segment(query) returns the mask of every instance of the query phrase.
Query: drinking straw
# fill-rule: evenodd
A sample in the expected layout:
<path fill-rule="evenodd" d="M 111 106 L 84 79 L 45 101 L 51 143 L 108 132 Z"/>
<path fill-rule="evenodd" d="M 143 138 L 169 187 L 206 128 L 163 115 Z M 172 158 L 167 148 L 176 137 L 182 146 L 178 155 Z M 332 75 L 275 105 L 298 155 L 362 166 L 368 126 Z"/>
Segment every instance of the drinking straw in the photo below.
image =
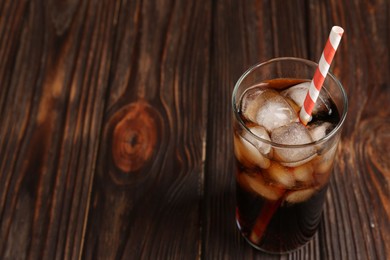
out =
<path fill-rule="evenodd" d="M 305 126 L 311 119 L 311 115 L 316 101 L 330 67 L 332 61 L 339 44 L 344 31 L 341 27 L 337 26 L 333 26 L 331 30 L 330 34 L 323 51 L 309 88 L 299 115 L 301 121 Z"/>
<path fill-rule="evenodd" d="M 265 205 L 262 208 L 259 214 L 256 219 L 255 224 L 253 225 L 251 233 L 249 239 L 252 243 L 259 244 L 261 240 L 262 239 L 268 225 L 277 209 L 278 209 L 284 198 L 284 196 L 283 195 L 281 199 L 280 197 L 277 201 L 266 201 Z"/>

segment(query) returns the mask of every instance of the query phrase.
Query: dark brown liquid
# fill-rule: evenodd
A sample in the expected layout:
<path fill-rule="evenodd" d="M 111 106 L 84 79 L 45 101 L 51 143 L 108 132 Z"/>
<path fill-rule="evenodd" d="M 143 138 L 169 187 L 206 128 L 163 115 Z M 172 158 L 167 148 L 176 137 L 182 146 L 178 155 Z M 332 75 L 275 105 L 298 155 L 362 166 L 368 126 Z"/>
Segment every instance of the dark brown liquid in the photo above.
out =
<path fill-rule="evenodd" d="M 322 211 L 322 206 L 326 196 L 327 185 L 308 200 L 300 203 L 293 204 L 289 204 L 278 201 L 268 201 L 261 197 L 248 192 L 237 184 L 237 215 L 236 217 L 242 233 L 244 237 L 249 238 L 256 221 L 262 221 L 261 218 L 270 218 L 261 239 L 259 243 L 251 242 L 262 249 L 269 252 L 286 252 L 295 249 L 309 241 L 316 231 L 320 222 Z M 260 216 L 262 211 L 265 215 Z M 273 216 L 268 216 L 265 214 L 270 214 Z"/>
<path fill-rule="evenodd" d="M 293 250 L 303 245 L 310 240 L 315 233 L 319 225 L 321 218 L 323 205 L 328 185 L 326 180 L 325 184 L 317 187 L 316 192 L 305 201 L 297 203 L 288 203 L 283 200 L 292 190 L 281 188 L 282 196 L 277 200 L 268 200 L 261 196 L 248 190 L 248 187 L 243 187 L 237 180 L 237 208 L 236 213 L 237 223 L 244 237 L 254 246 L 268 252 L 285 252 Z M 330 109 L 326 112 L 317 114 L 308 125 L 315 124 L 319 121 L 332 123 L 335 126 L 340 119 L 338 111 L 333 101 L 330 101 Z M 241 164 L 237 159 L 237 177 L 241 174 L 255 174 L 264 175 L 263 170 L 256 166 L 250 167 Z M 276 81 L 269 81 L 270 87 L 279 91 L 301 82 L 296 80 L 285 80 L 279 79 Z M 249 124 L 254 124 L 243 118 L 241 119 Z M 259 235 L 255 240 L 251 237 L 255 234 Z M 314 176 L 317 170 L 314 169 Z M 239 135 L 241 133 L 235 132 Z"/>

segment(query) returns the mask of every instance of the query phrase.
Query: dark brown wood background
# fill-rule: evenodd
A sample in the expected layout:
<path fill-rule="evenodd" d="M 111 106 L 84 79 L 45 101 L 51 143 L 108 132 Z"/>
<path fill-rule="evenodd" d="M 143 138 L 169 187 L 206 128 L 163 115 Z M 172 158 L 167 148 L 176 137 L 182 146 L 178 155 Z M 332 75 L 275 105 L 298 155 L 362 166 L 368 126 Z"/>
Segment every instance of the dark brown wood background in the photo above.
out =
<path fill-rule="evenodd" d="M 390 30 L 390 2 L 385 0 L 320 1 L 216 0 L 211 1 L 183 0 L 132 1 L 92 0 L 1 0 L 0 5 L 0 259 L 288 259 L 390 259 L 390 253 Z M 349 96 L 350 107 L 319 232 L 307 246 L 289 255 L 271 256 L 252 249 L 238 233 L 234 219 L 234 185 L 230 97 L 235 81 L 250 65 L 276 56 L 295 56 L 318 61 L 331 27 L 336 24 L 344 27 L 345 33 L 331 69 L 344 85 Z"/>

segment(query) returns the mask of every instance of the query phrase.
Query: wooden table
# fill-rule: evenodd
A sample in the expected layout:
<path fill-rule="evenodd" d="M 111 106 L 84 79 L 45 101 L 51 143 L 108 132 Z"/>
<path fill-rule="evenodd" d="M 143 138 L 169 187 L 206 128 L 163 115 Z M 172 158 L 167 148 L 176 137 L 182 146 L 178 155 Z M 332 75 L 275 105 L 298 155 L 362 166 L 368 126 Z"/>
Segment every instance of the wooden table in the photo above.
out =
<path fill-rule="evenodd" d="M 390 2 L 385 0 L 371 1 L 262 1 L 132 0 L 45 1 L 2 0 L 0 7 L 0 259 L 294 259 L 390 259 L 390 58 Z M 288 255 L 270 256 L 252 249 L 240 235 L 235 225 L 235 197 L 230 98 L 235 81 L 252 64 L 279 56 L 294 56 L 318 61 L 331 27 L 336 24 L 344 27 L 345 33 L 332 66 L 333 71 L 345 86 L 350 102 L 349 112 L 336 162 L 320 228 L 313 240 L 303 248 Z"/>

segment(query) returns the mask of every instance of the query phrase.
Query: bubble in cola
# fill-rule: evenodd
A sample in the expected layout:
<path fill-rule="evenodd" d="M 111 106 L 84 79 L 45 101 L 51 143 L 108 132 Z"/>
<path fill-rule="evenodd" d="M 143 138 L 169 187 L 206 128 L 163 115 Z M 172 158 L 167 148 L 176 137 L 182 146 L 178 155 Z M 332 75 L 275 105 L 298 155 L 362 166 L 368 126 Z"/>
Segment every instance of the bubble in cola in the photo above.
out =
<path fill-rule="evenodd" d="M 306 243 L 314 234 L 317 229 L 321 215 L 323 203 L 335 154 L 337 150 L 337 142 L 331 142 L 325 146 L 318 142 L 332 131 L 340 118 L 335 104 L 326 92 L 320 94 L 319 102 L 313 111 L 312 120 L 307 126 L 300 124 L 298 114 L 310 83 L 302 80 L 291 81 L 278 79 L 278 81 L 270 80 L 247 89 L 241 96 L 239 112 L 246 129 L 235 127 L 234 145 L 237 164 L 236 178 L 237 182 L 237 222 L 242 234 L 254 246 L 263 250 L 273 252 L 286 252 Z M 315 145 L 307 146 L 303 145 L 314 142 Z M 296 146 L 292 150 L 291 145 Z"/>

